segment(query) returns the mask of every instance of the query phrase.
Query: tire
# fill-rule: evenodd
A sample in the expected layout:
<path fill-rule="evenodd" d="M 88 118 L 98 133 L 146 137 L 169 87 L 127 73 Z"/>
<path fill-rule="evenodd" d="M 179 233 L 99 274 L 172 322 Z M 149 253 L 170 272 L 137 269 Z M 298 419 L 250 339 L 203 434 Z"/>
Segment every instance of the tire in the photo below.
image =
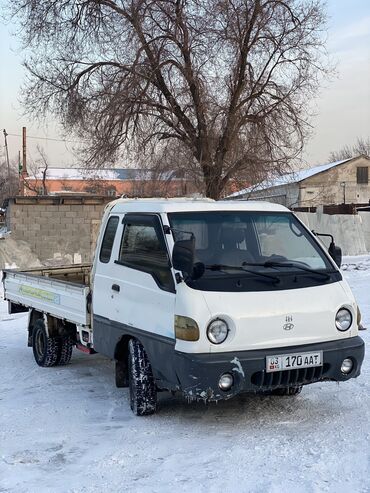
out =
<path fill-rule="evenodd" d="M 71 360 L 74 342 L 71 336 L 64 336 L 59 338 L 59 348 L 58 357 L 56 363 L 56 365 L 60 365 L 60 366 L 69 364 L 70 360 Z"/>
<path fill-rule="evenodd" d="M 155 413 L 157 408 L 157 392 L 150 363 L 147 355 L 141 343 L 135 339 L 130 339 L 129 344 L 128 369 L 129 369 L 129 384 L 130 406 L 134 414 L 138 416 L 149 415 Z"/>
<path fill-rule="evenodd" d="M 37 364 L 42 367 L 51 367 L 56 365 L 60 354 L 60 341 L 58 337 L 48 337 L 43 320 L 40 319 L 35 322 L 32 333 L 32 343 L 34 358 Z"/>
<path fill-rule="evenodd" d="M 275 389 L 271 391 L 271 395 L 282 396 L 294 396 L 300 394 L 302 390 L 303 386 L 301 385 L 299 386 Z"/>

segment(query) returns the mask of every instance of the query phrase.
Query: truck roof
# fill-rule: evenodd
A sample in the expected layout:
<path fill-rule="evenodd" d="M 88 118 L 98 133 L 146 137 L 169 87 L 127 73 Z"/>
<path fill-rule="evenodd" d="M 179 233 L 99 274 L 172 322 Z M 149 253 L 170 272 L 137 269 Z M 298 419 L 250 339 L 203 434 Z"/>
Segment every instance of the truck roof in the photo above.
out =
<path fill-rule="evenodd" d="M 289 212 L 289 209 L 281 205 L 262 201 L 237 201 L 239 200 L 216 201 L 204 198 L 200 199 L 186 198 L 164 199 L 166 198 L 134 199 L 126 199 L 122 198 L 117 200 L 112 203 L 110 209 L 111 213 L 142 212 L 164 213 L 171 212 L 209 211 L 253 211 L 276 212 Z"/>

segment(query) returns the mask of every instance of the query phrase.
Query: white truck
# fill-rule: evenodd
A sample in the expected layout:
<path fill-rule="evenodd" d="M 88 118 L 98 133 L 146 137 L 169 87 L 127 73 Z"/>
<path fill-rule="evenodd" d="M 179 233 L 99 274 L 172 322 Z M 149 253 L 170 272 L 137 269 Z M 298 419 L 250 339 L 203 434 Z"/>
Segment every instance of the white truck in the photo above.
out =
<path fill-rule="evenodd" d="M 266 392 L 281 395 L 297 395 L 305 385 L 320 381 L 344 381 L 359 376 L 364 354 L 364 342 L 358 335 L 361 315 L 354 298 L 339 269 L 341 253 L 332 240 L 329 252 L 292 212 L 280 205 L 258 202 L 215 201 L 209 200 L 119 199 L 108 204 L 103 217 L 93 265 L 85 265 L 23 271 L 5 270 L 3 275 L 4 291 L 11 313 L 29 310 L 28 339 L 37 364 L 44 367 L 68 364 L 74 346 L 88 353 L 98 352 L 116 360 L 116 386 L 129 387 L 131 408 L 136 415 L 152 414 L 157 408 L 157 391 L 180 391 L 189 399 L 212 401 L 230 398 L 242 392 Z"/>

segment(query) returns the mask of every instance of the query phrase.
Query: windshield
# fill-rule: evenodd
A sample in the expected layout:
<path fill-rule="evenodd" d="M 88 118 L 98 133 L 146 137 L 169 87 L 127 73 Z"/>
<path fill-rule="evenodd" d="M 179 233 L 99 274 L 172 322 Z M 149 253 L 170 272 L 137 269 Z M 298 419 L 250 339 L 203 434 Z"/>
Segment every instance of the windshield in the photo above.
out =
<path fill-rule="evenodd" d="M 237 275 L 258 278 L 257 283 L 269 282 L 265 274 L 282 277 L 281 275 L 310 277 L 310 283 L 326 282 L 327 276 L 319 276 L 317 272 L 336 271 L 318 245 L 293 214 L 281 212 L 273 213 L 237 211 L 227 212 L 220 212 L 199 212 L 173 213 L 169 214 L 170 224 L 174 231 L 175 240 L 184 239 L 188 236 L 180 231 L 193 233 L 195 237 L 195 262 L 201 262 L 206 268 L 202 278 L 233 276 Z M 264 272 L 265 276 L 257 275 Z"/>

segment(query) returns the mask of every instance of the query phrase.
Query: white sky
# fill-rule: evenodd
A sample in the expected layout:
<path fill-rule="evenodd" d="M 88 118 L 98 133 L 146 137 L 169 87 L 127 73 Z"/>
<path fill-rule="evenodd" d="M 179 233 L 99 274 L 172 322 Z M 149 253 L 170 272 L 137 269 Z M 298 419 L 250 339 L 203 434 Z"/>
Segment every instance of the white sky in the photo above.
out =
<path fill-rule="evenodd" d="M 313 127 L 312 136 L 306 148 L 303 158 L 304 166 L 327 162 L 329 152 L 340 149 L 343 145 L 354 143 L 358 137 L 370 137 L 370 0 L 327 0 L 327 6 L 329 17 L 328 50 L 337 66 L 337 76 L 330 81 L 324 81 L 319 95 L 313 103 L 313 109 L 316 115 L 311 121 Z M 26 126 L 28 135 L 28 159 L 32 161 L 37 158 L 36 144 L 40 144 L 46 152 L 51 166 L 72 166 L 77 164 L 77 160 L 72 151 L 73 144 L 29 138 L 33 136 L 44 137 L 63 138 L 56 122 L 50 122 L 40 128 L 26 117 L 22 116 L 22 109 L 18 100 L 25 72 L 21 64 L 23 58 L 16 38 L 10 35 L 15 26 L 3 24 L 0 19 L 1 70 L 0 75 L 0 130 L 6 129 L 9 134 L 21 134 L 22 126 Z M 8 140 L 10 159 L 15 161 L 21 146 L 21 137 L 9 135 Z M 0 162 L 3 162 L 4 150 L 4 138 L 0 134 Z"/>

